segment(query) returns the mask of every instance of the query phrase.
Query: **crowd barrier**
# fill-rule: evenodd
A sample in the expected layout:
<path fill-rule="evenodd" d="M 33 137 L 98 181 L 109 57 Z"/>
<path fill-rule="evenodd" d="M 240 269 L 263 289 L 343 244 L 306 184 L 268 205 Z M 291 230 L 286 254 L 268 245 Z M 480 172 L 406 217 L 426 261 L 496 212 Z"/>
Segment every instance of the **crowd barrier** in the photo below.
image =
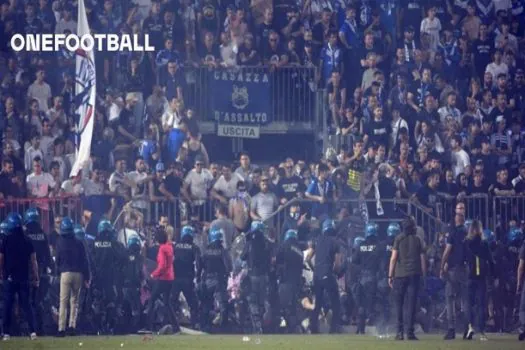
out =
<path fill-rule="evenodd" d="M 128 226 L 132 220 L 134 225 L 153 225 L 159 222 L 162 217 L 167 217 L 169 223 L 177 228 L 186 223 L 201 227 L 215 220 L 214 208 L 217 202 L 213 200 L 209 200 L 199 205 L 195 205 L 179 198 L 173 200 L 147 202 L 145 206 L 133 201 L 126 202 L 123 198 L 106 195 L 83 197 L 21 198 L 0 200 L 0 218 L 3 219 L 11 211 L 22 213 L 30 207 L 36 207 L 41 215 L 43 227 L 46 231 L 53 231 L 55 219 L 68 215 L 76 222 L 84 224 L 91 218 L 95 220 L 103 216 L 109 217 L 118 229 Z M 448 225 L 452 222 L 457 198 L 441 195 L 435 208 L 429 210 L 409 200 L 392 199 L 394 200 L 382 199 L 381 214 L 377 208 L 375 199 L 342 199 L 329 204 L 331 216 L 337 218 L 342 208 L 349 208 L 349 216 L 358 216 L 364 221 L 377 222 L 383 230 L 391 221 L 400 221 L 404 215 L 412 215 L 425 233 L 425 240 L 430 243 L 438 240 L 440 232 L 445 232 Z M 484 194 L 460 197 L 466 205 L 467 218 L 482 220 L 483 226 L 494 230 L 498 228 L 507 228 L 513 219 L 519 224 L 525 219 L 525 196 L 491 196 Z M 292 202 L 300 202 L 303 211 L 309 210 L 313 202 L 306 199 L 296 199 L 280 207 L 269 217 L 264 219 L 275 238 L 279 239 L 283 235 L 282 228 Z"/>

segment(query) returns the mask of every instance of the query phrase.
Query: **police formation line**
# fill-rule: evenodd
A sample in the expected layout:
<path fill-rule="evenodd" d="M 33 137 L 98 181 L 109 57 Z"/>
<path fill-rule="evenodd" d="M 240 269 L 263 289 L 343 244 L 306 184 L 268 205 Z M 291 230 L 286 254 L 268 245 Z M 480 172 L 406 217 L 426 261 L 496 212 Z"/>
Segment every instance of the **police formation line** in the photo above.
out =
<path fill-rule="evenodd" d="M 249 232 L 240 237 L 244 243 L 238 251 L 224 249 L 222 230 L 213 226 L 208 230 L 206 243 L 198 246 L 196 237 L 204 234 L 187 225 L 182 228 L 179 241 L 173 242 L 162 225 L 155 228 L 154 242 L 145 241 L 134 231 L 122 243 L 110 221 L 102 218 L 94 235 L 67 217 L 62 219 L 56 244 L 50 246 L 48 235 L 42 231 L 38 210 L 30 208 L 23 216 L 12 212 L 1 224 L 0 274 L 3 291 L 3 340 L 9 340 L 11 335 L 29 334 L 32 340 L 39 335 L 72 336 L 78 334 L 178 333 L 182 324 L 210 333 L 228 332 L 245 333 L 320 333 L 319 319 L 329 320 L 329 332 L 336 333 L 355 319 L 357 334 L 365 334 L 367 325 L 375 324 L 380 335 L 388 334 L 392 308 L 396 316 L 395 339 L 417 340 L 414 325 L 419 322 L 425 331 L 425 321 L 418 320 L 418 308 L 427 308 L 438 299 L 434 297 L 441 284 L 445 285 L 447 324 L 446 341 L 456 338 L 456 319 L 458 304 L 464 305 L 465 316 L 460 329 L 464 339 L 473 339 L 476 332 L 485 341 L 485 323 L 490 298 L 496 330 L 511 331 L 515 301 L 519 301 L 519 340 L 525 340 L 525 293 L 522 288 L 525 268 L 525 247 L 521 230 L 513 226 L 504 239 L 497 240 L 493 232 L 483 229 L 479 221 L 465 222 L 463 214 L 456 211 L 455 220 L 442 244 L 428 248 L 418 234 L 415 219 L 406 217 L 401 225 L 391 222 L 383 236 L 375 223 L 366 224 L 363 237 L 359 232 L 340 232 L 332 219 L 323 220 L 319 234 L 300 241 L 297 230 L 287 230 L 282 243 L 278 244 L 266 235 L 267 228 L 263 222 L 253 221 Z M 24 316 L 13 323 L 13 309 L 17 302 Z"/>

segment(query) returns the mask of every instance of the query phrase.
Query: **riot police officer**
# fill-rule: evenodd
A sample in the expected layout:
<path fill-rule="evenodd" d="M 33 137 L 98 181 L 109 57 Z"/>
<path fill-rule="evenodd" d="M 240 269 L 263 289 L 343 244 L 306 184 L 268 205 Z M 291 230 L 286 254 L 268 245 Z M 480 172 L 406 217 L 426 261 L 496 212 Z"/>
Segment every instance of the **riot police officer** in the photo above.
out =
<path fill-rule="evenodd" d="M 252 322 L 253 332 L 257 334 L 262 334 L 263 330 L 263 317 L 265 313 L 265 302 L 268 296 L 269 289 L 269 274 L 272 261 L 272 248 L 271 244 L 264 235 L 265 226 L 260 220 L 252 222 L 250 231 L 246 236 L 246 244 L 240 260 L 246 261 L 248 266 L 248 278 L 250 282 L 250 293 L 248 297 L 249 306 Z"/>
<path fill-rule="evenodd" d="M 390 289 L 388 283 L 388 272 L 392 250 L 395 238 L 400 234 L 401 230 L 400 226 L 396 221 L 389 224 L 387 231 L 387 238 L 381 246 L 381 258 L 378 287 L 378 292 L 381 308 L 381 317 L 378 323 L 378 331 L 381 336 L 387 333 L 387 328 L 390 317 L 391 306 L 390 299 Z"/>
<path fill-rule="evenodd" d="M 202 312 L 201 327 L 206 331 L 211 330 L 210 315 L 216 301 L 219 307 L 219 311 L 213 321 L 213 325 L 224 325 L 227 320 L 227 279 L 232 269 L 232 265 L 229 252 L 224 249 L 223 244 L 223 233 L 221 229 L 215 228 L 211 228 L 208 239 L 209 243 L 204 249 L 202 257 L 202 274 L 200 292 L 201 290 Z"/>
<path fill-rule="evenodd" d="M 97 303 L 101 308 L 97 316 L 99 326 L 102 332 L 111 332 L 116 324 L 116 303 L 118 279 L 121 275 L 121 269 L 125 260 L 125 251 L 123 246 L 117 241 L 115 231 L 110 221 L 106 219 L 102 219 L 99 223 L 97 229 L 97 236 L 93 244 L 93 285 Z"/>
<path fill-rule="evenodd" d="M 325 291 L 328 296 L 332 313 L 332 319 L 330 327 L 330 332 L 335 333 L 339 332 L 340 315 L 340 303 L 338 287 L 334 271 L 334 266 L 337 270 L 342 264 L 339 246 L 335 238 L 335 226 L 333 220 L 327 219 L 322 223 L 322 234 L 317 240 L 314 245 L 315 259 L 314 273 L 313 277 L 314 281 L 315 307 L 310 316 L 310 328 L 312 333 L 319 333 L 319 328 L 318 323 L 320 310 L 324 305 L 324 301 Z"/>
<path fill-rule="evenodd" d="M 198 307 L 197 297 L 195 291 L 194 281 L 196 274 L 200 277 L 201 267 L 201 253 L 199 248 L 194 242 L 195 229 L 191 226 L 184 226 L 181 231 L 181 237 L 179 242 L 174 243 L 174 253 L 175 257 L 174 262 L 175 275 L 174 288 L 174 296 L 177 304 L 182 291 L 190 309 L 190 313 L 191 323 L 194 328 L 197 325 Z"/>
<path fill-rule="evenodd" d="M 30 336 L 32 340 L 37 338 L 33 313 L 29 299 L 30 289 L 30 279 L 34 287 L 38 287 L 39 283 L 39 274 L 37 258 L 31 240 L 24 233 L 22 225 L 22 219 L 20 215 L 15 213 L 10 213 L 6 219 L 8 235 L 4 237 L 0 251 L 0 279 L 4 285 L 3 341 L 10 340 L 10 332 L 12 313 L 15 300 L 15 295 L 18 295 L 18 300 L 21 307 L 25 314 L 29 326 Z"/>
<path fill-rule="evenodd" d="M 300 248 L 297 230 L 288 230 L 285 234 L 284 241 L 279 248 L 276 257 L 276 263 L 278 267 L 279 291 L 279 297 L 280 305 L 287 325 L 288 333 L 295 333 L 298 324 L 296 316 L 298 296 L 302 286 L 303 256 L 303 252 Z"/>
<path fill-rule="evenodd" d="M 142 309 L 140 295 L 141 286 L 144 280 L 144 275 L 143 271 L 144 261 L 141 252 L 141 241 L 138 235 L 133 235 L 128 238 L 127 243 L 128 249 L 126 262 L 123 268 L 123 294 L 124 302 L 128 307 L 131 314 L 131 324 L 128 325 L 129 329 L 128 330 L 132 333 L 136 332 L 140 327 L 140 318 Z"/>
<path fill-rule="evenodd" d="M 29 208 L 24 215 L 24 221 L 27 236 L 31 239 L 37 258 L 39 269 L 40 279 L 40 283 L 38 288 L 33 287 L 31 290 L 31 298 L 30 298 L 35 315 L 37 333 L 42 334 L 43 321 L 43 317 L 51 312 L 48 310 L 44 310 L 44 300 L 47 294 L 49 287 L 49 280 L 48 269 L 51 270 L 52 260 L 47 236 L 43 231 L 40 224 L 40 214 L 36 208 Z"/>
<path fill-rule="evenodd" d="M 525 277 L 525 241 L 521 247 L 519 255 L 519 262 L 517 274 L 517 283 L 516 294 L 520 296 L 520 288 L 521 290 L 521 295 L 519 309 L 519 317 L 520 325 L 519 334 L 518 338 L 520 342 L 525 340 L 525 287 L 523 287 L 523 281 Z"/>
<path fill-rule="evenodd" d="M 377 272 L 381 261 L 382 253 L 378 247 L 379 243 L 378 238 L 378 226 L 374 223 L 368 223 L 365 228 L 365 241 L 361 244 L 353 261 L 360 269 L 360 274 L 359 283 L 361 290 L 355 298 L 358 308 L 357 334 L 364 334 L 366 319 L 372 314 L 375 305 L 377 288 Z"/>

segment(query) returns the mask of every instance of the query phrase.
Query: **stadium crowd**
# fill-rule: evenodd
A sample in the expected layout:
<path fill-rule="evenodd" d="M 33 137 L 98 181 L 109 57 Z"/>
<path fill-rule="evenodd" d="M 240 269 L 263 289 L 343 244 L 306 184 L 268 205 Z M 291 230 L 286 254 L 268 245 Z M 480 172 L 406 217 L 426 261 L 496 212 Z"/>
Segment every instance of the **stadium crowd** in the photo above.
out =
<path fill-rule="evenodd" d="M 418 321 L 426 331 L 437 318 L 433 312 L 446 298 L 446 340 L 455 338 L 455 328 L 465 329 L 465 338 L 471 338 L 475 328 L 484 340 L 485 322 L 495 331 L 515 331 L 515 310 L 521 294 L 520 339 L 524 338 L 525 318 L 523 284 L 524 257 L 522 207 L 510 208 L 496 226 L 483 229 L 477 221 L 465 226 L 466 220 L 498 215 L 492 211 L 465 212 L 465 195 L 515 196 L 525 193 L 524 123 L 525 103 L 524 41 L 525 5 L 522 0 L 353 0 L 200 0 L 86 1 L 90 26 L 95 33 L 148 33 L 156 53 L 96 52 L 98 94 L 90 162 L 77 177 L 68 178 L 75 159 L 75 55 L 64 48 L 58 53 L 12 52 L 9 40 L 14 33 L 73 33 L 77 31 L 75 1 L 0 1 L 0 131 L 2 135 L 0 198 L 5 243 L 0 254 L 5 260 L 3 278 L 13 268 L 6 247 L 21 241 L 22 223 L 34 243 L 23 245 L 28 257 L 36 250 L 33 295 L 19 294 L 19 304 L 30 316 L 36 309 L 36 324 L 29 321 L 28 333 L 51 334 L 65 335 L 67 294 L 72 294 L 69 333 L 75 334 L 77 314 L 81 320 L 78 332 L 104 333 L 150 331 L 159 324 L 171 324 L 175 332 L 182 319 L 206 331 L 273 332 L 279 330 L 281 310 L 289 332 L 317 331 L 324 289 L 330 300 L 332 332 L 338 332 L 340 323 L 356 323 L 358 333 L 364 333 L 368 321 L 385 333 L 390 309 L 388 294 L 390 252 L 411 225 L 407 218 L 402 230 L 394 223 L 383 227 L 372 224 L 375 219 L 401 220 L 392 199 L 408 199 L 433 216 L 441 196 L 454 203 L 448 213 L 446 234 L 432 242 L 423 242 L 428 266 L 415 272 L 425 276 L 423 290 L 411 289 L 411 299 L 418 299 Z M 214 163 L 208 154 L 199 127 L 200 116 L 190 88 L 193 70 L 204 66 L 210 69 L 266 65 L 274 72 L 283 67 L 316 67 L 315 89 L 326 89 L 331 147 L 323 159 L 291 159 L 284 150 L 270 167 L 256 167 L 245 152 L 239 155 L 239 164 Z M 82 198 L 82 214 L 73 206 L 78 225 L 47 208 L 17 205 L 17 198 Z M 12 297 L 4 299 L 4 337 L 26 331 L 11 323 Z M 294 280 L 303 269 L 292 253 L 304 250 L 311 281 Z M 177 307 L 180 290 L 189 306 L 189 318 Z M 124 225 L 119 231 L 112 226 L 123 211 Z M 415 339 L 413 326 L 406 330 L 408 339 Z M 24 220 L 10 211 L 29 212 Z M 28 279 L 27 273 L 15 271 L 17 278 Z M 76 231 L 85 246 L 72 239 Z M 471 267 L 481 259 L 485 268 Z M 462 324 L 456 327 L 456 307 Z M 150 269 L 142 274 L 142 262 Z"/>

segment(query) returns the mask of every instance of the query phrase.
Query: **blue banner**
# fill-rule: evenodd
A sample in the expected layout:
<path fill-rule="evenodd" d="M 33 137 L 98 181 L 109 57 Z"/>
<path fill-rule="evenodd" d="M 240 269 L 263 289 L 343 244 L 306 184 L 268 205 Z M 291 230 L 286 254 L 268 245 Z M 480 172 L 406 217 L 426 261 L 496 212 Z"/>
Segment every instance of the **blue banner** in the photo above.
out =
<path fill-rule="evenodd" d="M 222 124 L 251 125 L 263 125 L 272 121 L 271 84 L 271 76 L 268 69 L 218 69 L 210 72 L 208 96 L 210 96 L 211 101 L 210 118 L 215 121 Z"/>

